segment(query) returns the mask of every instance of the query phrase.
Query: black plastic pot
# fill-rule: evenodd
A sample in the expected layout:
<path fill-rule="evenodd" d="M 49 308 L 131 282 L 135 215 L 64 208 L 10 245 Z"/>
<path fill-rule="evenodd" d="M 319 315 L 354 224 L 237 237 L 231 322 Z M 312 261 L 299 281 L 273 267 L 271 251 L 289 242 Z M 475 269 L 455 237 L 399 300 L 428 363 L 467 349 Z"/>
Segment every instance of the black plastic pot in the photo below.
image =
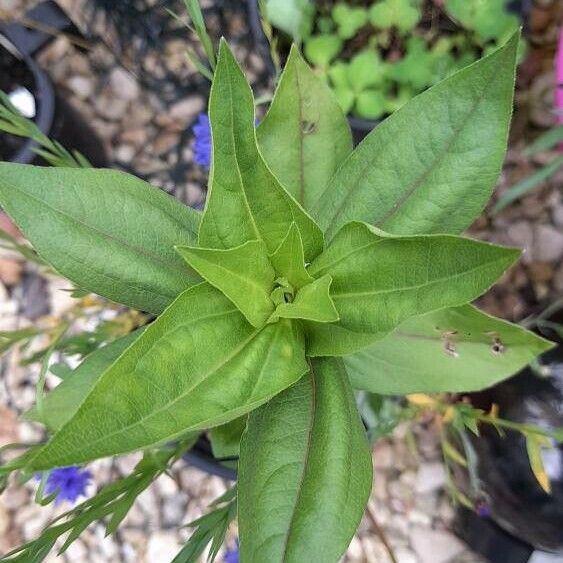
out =
<path fill-rule="evenodd" d="M 554 561 L 563 561 L 563 445 L 559 444 L 546 452 L 543 462 L 551 484 L 551 494 L 544 493 L 530 469 L 524 438 L 518 433 L 508 431 L 503 438 L 492 428 L 483 428 L 481 437 L 472 441 L 478 457 L 478 473 L 491 515 L 490 520 L 481 520 L 473 514 L 461 509 L 458 516 L 460 534 L 477 551 L 494 563 L 526 563 L 536 550 L 556 554 Z M 522 423 L 531 424 L 552 430 L 563 427 L 563 342 L 553 331 L 548 337 L 559 343 L 558 347 L 542 356 L 541 363 L 551 375 L 547 378 L 538 376 L 528 367 L 516 376 L 484 392 L 472 395 L 471 402 L 476 407 L 487 410 L 496 403 L 503 418 Z"/>
<path fill-rule="evenodd" d="M 35 100 L 36 111 L 34 120 L 42 132 L 50 138 L 58 141 L 67 148 L 78 150 L 96 167 L 103 167 L 109 164 L 103 145 L 94 132 L 84 121 L 80 115 L 58 94 L 52 82 L 33 57 L 53 39 L 54 35 L 41 32 L 36 29 L 29 29 L 18 23 L 0 24 L 0 44 L 9 50 L 12 55 L 25 65 L 33 83 L 31 93 Z M 51 0 L 38 5 L 26 15 L 26 20 L 37 21 L 41 27 L 62 31 L 74 30 L 72 24 L 61 9 Z M 42 162 L 32 150 L 38 145 L 32 140 L 28 140 L 10 158 L 11 162 L 23 163 Z"/>
<path fill-rule="evenodd" d="M 186 462 L 209 474 L 233 481 L 237 480 L 237 471 L 223 464 L 214 457 L 212 451 L 210 443 L 205 435 L 201 435 L 193 448 L 182 457 Z"/>

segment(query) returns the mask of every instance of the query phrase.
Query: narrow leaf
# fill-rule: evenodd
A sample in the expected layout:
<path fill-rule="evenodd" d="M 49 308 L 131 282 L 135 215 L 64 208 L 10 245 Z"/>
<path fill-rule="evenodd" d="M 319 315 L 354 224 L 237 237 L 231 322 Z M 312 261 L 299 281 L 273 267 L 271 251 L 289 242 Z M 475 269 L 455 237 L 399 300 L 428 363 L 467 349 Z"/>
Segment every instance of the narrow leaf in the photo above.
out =
<path fill-rule="evenodd" d="M 221 40 L 219 58 L 210 97 L 209 110 L 213 148 L 213 159 L 210 180 L 210 191 L 199 233 L 199 246 L 213 248 L 232 248 L 250 240 L 264 240 L 270 254 L 277 249 L 285 237 L 292 222 L 296 222 L 304 243 L 305 258 L 309 261 L 321 252 L 323 245 L 323 237 L 319 228 L 300 206 L 294 198 L 286 192 L 267 166 L 258 150 L 254 122 L 255 118 L 252 92 L 248 83 L 225 41 Z"/>
<path fill-rule="evenodd" d="M 247 432 L 243 436 L 239 466 L 239 523 L 241 560 L 248 563 L 337 562 L 345 551 L 359 523 L 371 491 L 372 481 L 371 457 L 365 432 L 356 408 L 355 402 L 341 359 L 313 359 L 310 373 L 297 383 L 249 416 Z"/>
<path fill-rule="evenodd" d="M 490 316 L 469 305 L 445 309 L 407 320 L 388 336 L 364 349 L 345 358 L 345 362 L 350 375 L 353 387 L 377 393 L 394 394 L 477 391 L 495 384 L 519 371 L 537 356 L 553 347 L 552 343 L 518 326 Z"/>
<path fill-rule="evenodd" d="M 177 251 L 183 256 L 190 266 L 212 285 L 217 288 L 234 303 L 253 326 L 258 327 L 263 325 L 275 308 L 270 298 L 275 277 L 275 273 L 269 261 L 265 245 L 262 241 L 249 241 L 243 245 L 230 249 L 212 249 L 192 247 L 177 247 Z"/>
<path fill-rule="evenodd" d="M 465 68 L 413 99 L 372 131 L 339 168 L 319 200 L 313 214 L 330 240 L 342 225 L 352 220 L 363 220 L 394 234 L 459 233 L 469 226 L 489 199 L 501 167 L 505 152 L 512 106 L 516 55 L 519 37 L 517 32 L 504 46 L 490 55 Z"/>
<path fill-rule="evenodd" d="M 300 288 L 314 280 L 307 271 L 305 267 L 305 260 L 304 256 L 303 245 L 299 231 L 295 223 L 292 223 L 286 236 L 274 253 L 270 255 L 270 261 L 279 276 L 284 277 L 295 288 Z"/>
<path fill-rule="evenodd" d="M 308 337 L 308 355 L 340 355 L 354 352 L 369 343 L 382 338 L 407 318 L 443 308 L 462 305 L 484 293 L 521 253 L 516 249 L 506 248 L 449 235 L 436 235 L 401 237 L 390 236 L 364 223 L 350 223 L 341 229 L 325 252 L 309 266 L 309 272 L 316 277 L 328 274 L 332 276 L 331 296 L 340 317 L 339 322 L 328 325 L 309 324 Z"/>
<path fill-rule="evenodd" d="M 542 455 L 542 448 L 549 448 L 553 447 L 550 439 L 546 437 L 533 434 L 526 435 L 526 444 L 529 461 L 533 473 L 538 483 L 546 494 L 551 494 L 551 486 L 549 478 L 544 466 Z"/>
<path fill-rule="evenodd" d="M 267 163 L 285 188 L 307 209 L 312 209 L 340 164 L 352 150 L 352 142 L 350 129 L 346 119 L 332 91 L 324 80 L 313 72 L 302 58 L 296 46 L 292 46 L 285 68 L 282 74 L 273 100 L 266 116 L 257 131 L 259 147 Z"/>
<path fill-rule="evenodd" d="M 0 203 L 33 245 L 39 255 L 61 274 L 79 286 L 116 302 L 153 313 L 160 313 L 181 291 L 201 280 L 174 251 L 174 245 L 192 245 L 196 242 L 199 214 L 143 181 L 125 173 L 111 170 L 49 168 L 7 163 L 0 163 Z"/>
<path fill-rule="evenodd" d="M 298 380 L 308 370 L 304 359 L 303 340 L 296 325 L 284 320 L 256 331 L 229 301 L 215 288 L 204 283 L 184 291 L 155 322 L 148 326 L 144 333 L 99 379 L 72 419 L 27 463 L 28 468 L 33 471 L 82 463 L 102 457 L 129 452 L 172 440 L 187 433 L 220 425 L 249 412 Z"/>
<path fill-rule="evenodd" d="M 273 318 L 303 319 L 320 323 L 328 323 L 338 321 L 339 315 L 331 298 L 329 291 L 332 279 L 329 275 L 325 275 L 300 289 L 297 293 L 293 302 L 278 305 L 273 315 Z"/>
<path fill-rule="evenodd" d="M 73 417 L 81 403 L 89 393 L 99 378 L 142 333 L 144 329 L 140 329 L 109 344 L 89 354 L 81 364 L 67 376 L 64 381 L 48 394 L 43 401 L 43 416 L 40 416 L 38 410 L 34 407 L 23 415 L 23 419 L 43 423 L 50 431 L 57 431 Z"/>

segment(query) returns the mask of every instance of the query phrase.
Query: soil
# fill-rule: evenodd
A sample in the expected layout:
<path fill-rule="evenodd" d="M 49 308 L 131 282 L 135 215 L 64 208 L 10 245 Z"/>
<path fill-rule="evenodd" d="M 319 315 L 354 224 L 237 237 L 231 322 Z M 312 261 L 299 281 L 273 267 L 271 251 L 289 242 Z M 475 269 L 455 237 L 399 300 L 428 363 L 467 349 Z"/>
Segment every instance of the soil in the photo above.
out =
<path fill-rule="evenodd" d="M 35 86 L 34 77 L 24 62 L 17 58 L 4 47 L 0 44 L 0 88 L 4 93 L 9 94 L 18 88 L 24 87 L 33 93 Z M 26 140 L 16 136 L 0 132 L 0 160 L 5 161 L 9 160 L 25 144 Z"/>

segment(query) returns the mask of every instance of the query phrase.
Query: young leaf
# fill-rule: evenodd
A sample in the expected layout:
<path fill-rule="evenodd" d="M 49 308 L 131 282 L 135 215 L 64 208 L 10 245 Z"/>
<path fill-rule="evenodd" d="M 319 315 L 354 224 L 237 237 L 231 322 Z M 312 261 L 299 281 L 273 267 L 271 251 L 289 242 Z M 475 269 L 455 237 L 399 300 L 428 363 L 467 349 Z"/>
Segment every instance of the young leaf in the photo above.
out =
<path fill-rule="evenodd" d="M 213 456 L 218 459 L 223 458 L 238 457 L 239 455 L 241 437 L 246 428 L 247 420 L 246 415 L 233 420 L 226 424 L 212 428 L 208 434 L 212 449 Z"/>
<path fill-rule="evenodd" d="M 339 168 L 320 199 L 313 213 L 329 240 L 341 226 L 352 220 L 363 220 L 394 234 L 458 233 L 465 229 L 482 209 L 489 198 L 500 170 L 506 146 L 512 103 L 516 54 L 519 36 L 517 32 L 505 46 L 479 61 L 465 68 L 413 99 L 371 132 Z"/>
<path fill-rule="evenodd" d="M 338 313 L 330 296 L 329 289 L 332 282 L 330 275 L 325 275 L 300 289 L 297 293 L 293 302 L 283 303 L 278 305 L 273 315 L 273 318 L 305 319 L 319 323 L 329 323 L 337 321 L 339 318 Z"/>
<path fill-rule="evenodd" d="M 328 85 L 310 69 L 300 55 L 297 47 L 293 46 L 267 115 L 257 130 L 258 143 L 266 162 L 285 188 L 307 209 L 312 209 L 338 167 L 352 150 L 351 132 L 345 117 Z"/>
<path fill-rule="evenodd" d="M 319 228 L 292 196 L 287 193 L 269 169 L 258 150 L 254 124 L 254 106 L 252 92 L 248 83 L 225 41 L 221 41 L 219 58 L 210 97 L 209 108 L 213 147 L 213 158 L 210 180 L 210 191 L 199 233 L 199 246 L 211 248 L 231 248 L 252 240 L 263 240 L 270 253 L 274 252 L 283 240 L 292 222 L 296 223 L 303 239 L 305 256 L 308 262 L 320 253 L 323 247 L 323 237 Z"/>
<path fill-rule="evenodd" d="M 174 251 L 174 245 L 192 245 L 196 242 L 199 214 L 141 180 L 125 173 L 111 170 L 49 168 L 7 163 L 0 163 L 0 204 L 23 232 L 40 255 L 60 273 L 79 286 L 119 303 L 153 313 L 160 313 L 181 291 L 201 280 Z"/>
<path fill-rule="evenodd" d="M 372 481 L 371 456 L 366 436 L 342 362 L 334 358 L 312 360 L 311 372 L 296 384 L 250 415 L 247 430 L 242 439 L 239 466 L 239 523 L 241 560 L 250 563 L 306 562 L 310 561 L 337 562 L 345 551 L 359 523 L 371 491 Z"/>
<path fill-rule="evenodd" d="M 377 393 L 398 394 L 477 391 L 495 384 L 520 370 L 538 355 L 550 349 L 553 344 L 521 327 L 490 316 L 469 305 L 437 311 L 405 321 L 391 335 L 344 359 L 353 387 Z"/>
<path fill-rule="evenodd" d="M 199 273 L 204 279 L 217 288 L 234 303 L 252 325 L 256 327 L 262 326 L 273 311 L 274 306 L 270 298 L 275 277 L 275 273 L 269 261 L 265 245 L 262 241 L 248 241 L 242 245 L 231 249 L 212 249 L 192 247 L 177 247 L 177 251 L 181 254 L 191 267 Z"/>
<path fill-rule="evenodd" d="M 81 364 L 59 385 L 43 399 L 43 412 L 41 417 L 35 406 L 23 415 L 23 420 L 39 422 L 44 425 L 51 431 L 57 431 L 73 417 L 80 405 L 91 390 L 99 378 L 142 333 L 144 328 L 133 332 L 89 354 Z"/>
<path fill-rule="evenodd" d="M 551 490 L 551 484 L 547 473 L 544 466 L 542 454 L 542 449 L 547 448 L 552 448 L 553 446 L 551 439 L 545 436 L 541 436 L 536 434 L 528 434 L 526 437 L 526 446 L 531 469 L 538 483 L 544 491 L 545 493 L 550 494 Z"/>
<path fill-rule="evenodd" d="M 370 337 L 372 342 L 383 337 L 408 318 L 442 308 L 462 305 L 484 293 L 520 254 L 519 250 L 497 246 L 449 235 L 436 235 L 401 237 L 390 236 L 364 223 L 354 222 L 342 228 L 325 251 L 309 266 L 309 271 L 315 278 L 329 273 L 332 277 L 331 296 L 340 317 L 339 322 L 327 325 L 309 324 L 308 337 L 308 355 L 342 355 L 361 349 Z"/>
<path fill-rule="evenodd" d="M 99 458 L 133 451 L 174 439 L 186 433 L 219 425 L 249 412 L 295 382 L 307 371 L 302 338 L 297 325 L 283 319 L 260 330 L 254 329 L 226 297 L 206 282 L 184 291 L 155 322 L 148 326 L 143 335 L 102 375 L 70 421 L 34 456 L 25 460 L 29 469 L 34 471 L 77 464 Z"/>
<path fill-rule="evenodd" d="M 311 283 L 313 279 L 306 270 L 303 245 L 299 231 L 295 223 L 292 223 L 286 236 L 278 248 L 269 258 L 278 275 L 286 279 L 294 288 L 298 289 L 305 285 Z"/>

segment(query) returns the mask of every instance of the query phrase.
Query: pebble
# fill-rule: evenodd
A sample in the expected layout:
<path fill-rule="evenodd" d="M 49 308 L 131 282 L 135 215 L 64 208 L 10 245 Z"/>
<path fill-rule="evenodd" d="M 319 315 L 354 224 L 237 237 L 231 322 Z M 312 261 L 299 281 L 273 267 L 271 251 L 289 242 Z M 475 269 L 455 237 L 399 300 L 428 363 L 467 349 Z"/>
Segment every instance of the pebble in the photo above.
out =
<path fill-rule="evenodd" d="M 430 463 L 422 463 L 419 467 L 416 475 L 415 490 L 417 493 L 424 494 L 438 490 L 444 487 L 446 483 L 446 477 L 443 465 L 441 462 L 432 462 Z"/>
<path fill-rule="evenodd" d="M 92 80 L 88 77 L 79 75 L 76 75 L 69 78 L 66 83 L 72 92 L 82 99 L 86 99 L 90 97 L 94 92 L 94 84 Z"/>
<path fill-rule="evenodd" d="M 110 87 L 115 94 L 115 95 L 124 100 L 131 101 L 135 100 L 139 97 L 140 91 L 137 81 L 131 74 L 121 67 L 115 67 L 111 72 L 109 78 L 109 83 Z"/>
<path fill-rule="evenodd" d="M 188 97 L 176 103 L 170 107 L 168 114 L 173 120 L 179 120 L 185 122 L 192 120 L 196 117 L 198 113 L 202 112 L 204 108 L 204 104 L 201 98 L 197 97 Z"/>
<path fill-rule="evenodd" d="M 452 534 L 444 531 L 434 530 L 421 526 L 415 526 L 411 529 L 410 536 L 411 545 L 414 551 L 419 558 L 421 563 L 446 563 L 450 561 L 464 550 L 464 544 Z"/>
<path fill-rule="evenodd" d="M 541 261 L 551 261 L 556 262 L 563 257 L 563 231 L 550 225 L 539 225 L 535 228 L 534 237 L 534 258 Z"/>
<path fill-rule="evenodd" d="M 555 208 L 552 213 L 553 219 L 554 224 L 558 227 L 562 229 L 563 229 L 563 204 L 558 204 Z"/>
<path fill-rule="evenodd" d="M 179 544 L 175 533 L 158 531 L 152 534 L 147 544 L 145 563 L 161 563 L 173 560 L 181 547 Z"/>
<path fill-rule="evenodd" d="M 106 93 L 95 99 L 94 106 L 96 111 L 99 116 L 110 121 L 116 121 L 121 119 L 124 117 L 128 104 L 128 100 L 110 95 Z"/>

